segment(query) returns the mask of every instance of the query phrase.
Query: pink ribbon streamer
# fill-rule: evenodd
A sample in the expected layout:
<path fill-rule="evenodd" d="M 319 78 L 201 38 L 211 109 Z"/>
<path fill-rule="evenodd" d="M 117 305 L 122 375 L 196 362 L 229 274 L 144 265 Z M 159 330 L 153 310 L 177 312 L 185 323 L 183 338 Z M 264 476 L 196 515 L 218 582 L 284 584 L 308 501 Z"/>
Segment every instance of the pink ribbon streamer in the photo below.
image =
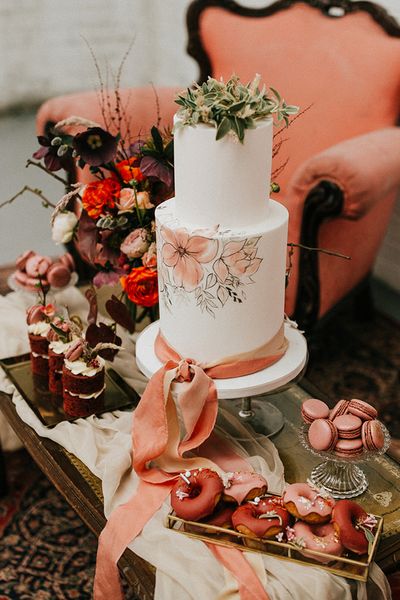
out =
<path fill-rule="evenodd" d="M 252 373 L 267 367 L 282 356 L 287 347 L 282 327 L 275 338 L 265 346 L 253 352 L 230 357 L 221 362 L 202 366 L 189 359 L 184 360 L 159 334 L 155 346 L 156 354 L 164 364 L 151 378 L 134 413 L 132 431 L 133 467 L 140 478 L 138 489 L 128 502 L 114 510 L 99 538 L 93 600 L 123 600 L 118 571 L 117 562 L 128 545 L 142 530 L 145 525 L 160 508 L 172 489 L 175 480 L 183 470 L 205 467 L 221 472 L 225 470 L 251 470 L 247 462 L 238 456 L 213 432 L 218 410 L 217 394 L 213 378 L 235 377 Z M 239 549 L 217 547 L 207 544 L 217 558 L 231 572 L 238 582 L 241 600 L 270 600 L 256 574 Z M 173 381 L 184 383 L 177 397 L 186 431 L 185 437 L 181 441 L 177 411 L 171 392 Z M 184 457 L 184 453 L 201 447 L 203 456 Z"/>

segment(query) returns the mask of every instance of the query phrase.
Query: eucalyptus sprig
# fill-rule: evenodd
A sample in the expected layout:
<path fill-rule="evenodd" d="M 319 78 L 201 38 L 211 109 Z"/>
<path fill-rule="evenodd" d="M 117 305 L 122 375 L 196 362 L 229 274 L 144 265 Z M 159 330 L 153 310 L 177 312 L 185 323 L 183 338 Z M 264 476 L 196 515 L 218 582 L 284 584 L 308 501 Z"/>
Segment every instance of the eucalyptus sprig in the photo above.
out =
<path fill-rule="evenodd" d="M 220 139 L 231 132 L 243 143 L 246 129 L 251 129 L 255 127 L 257 121 L 271 117 L 278 122 L 284 121 L 288 126 L 290 115 L 295 115 L 299 110 L 297 106 L 287 105 L 275 88 L 270 88 L 270 95 L 267 91 L 265 85 L 259 90 L 260 75 L 256 75 L 254 80 L 245 85 L 241 83 L 238 76 L 234 75 L 226 82 L 209 77 L 207 81 L 200 85 L 196 83 L 193 88 L 188 88 L 185 93 L 179 94 L 175 102 L 182 107 L 177 113 L 179 118 L 174 126 L 174 130 L 187 125 L 207 124 L 216 128 L 216 140 Z"/>

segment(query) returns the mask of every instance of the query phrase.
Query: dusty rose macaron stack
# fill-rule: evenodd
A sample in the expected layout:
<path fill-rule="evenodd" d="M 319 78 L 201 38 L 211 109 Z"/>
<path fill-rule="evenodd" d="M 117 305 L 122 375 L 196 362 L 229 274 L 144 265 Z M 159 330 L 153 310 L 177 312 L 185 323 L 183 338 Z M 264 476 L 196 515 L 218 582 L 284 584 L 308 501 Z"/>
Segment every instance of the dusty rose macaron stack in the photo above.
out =
<path fill-rule="evenodd" d="M 359 399 L 345 400 L 340 400 L 331 411 L 323 401 L 315 399 L 309 399 L 302 403 L 302 417 L 305 423 L 310 425 L 308 432 L 308 440 L 312 448 L 318 451 L 333 451 L 338 457 L 349 458 L 360 455 L 364 450 L 371 451 L 378 451 L 383 448 L 385 440 L 381 424 L 377 419 L 377 411 L 373 406 Z"/>
<path fill-rule="evenodd" d="M 64 254 L 54 261 L 49 257 L 40 255 L 29 249 L 16 259 L 16 269 L 12 276 L 18 287 L 30 292 L 36 292 L 39 286 L 46 290 L 53 288 L 63 288 L 69 284 L 71 280 L 72 274 L 75 270 L 75 265 L 72 256 L 68 253 Z"/>

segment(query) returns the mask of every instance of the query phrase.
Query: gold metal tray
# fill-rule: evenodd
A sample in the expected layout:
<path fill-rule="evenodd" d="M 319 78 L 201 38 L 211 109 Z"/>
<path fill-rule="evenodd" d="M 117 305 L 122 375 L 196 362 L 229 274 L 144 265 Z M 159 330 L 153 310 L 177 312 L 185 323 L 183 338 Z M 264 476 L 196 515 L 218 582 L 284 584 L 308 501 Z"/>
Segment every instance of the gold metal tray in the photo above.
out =
<path fill-rule="evenodd" d="M 299 549 L 292 544 L 273 540 L 253 538 L 244 534 L 235 531 L 198 522 L 187 521 L 177 517 L 172 511 L 167 517 L 166 526 L 173 531 L 210 543 L 226 547 L 233 547 L 241 550 L 259 553 L 271 556 L 281 560 L 290 561 L 301 565 L 317 567 L 343 577 L 365 582 L 368 577 L 369 568 L 374 558 L 383 526 L 383 518 L 376 515 L 377 525 L 374 534 L 374 539 L 370 546 L 368 554 L 360 557 L 350 553 L 337 558 L 325 553 L 307 549 L 307 556 L 303 555 Z M 331 557 L 333 561 L 328 564 L 324 564 L 315 559 L 319 557 Z M 246 545 L 248 542 L 252 547 Z"/>
<path fill-rule="evenodd" d="M 29 353 L 0 360 L 0 365 L 6 372 L 8 376 L 22 396 L 43 424 L 48 427 L 52 427 L 63 421 L 74 421 L 79 417 L 72 417 L 64 412 L 62 398 L 51 394 L 45 386 L 35 383 L 31 369 Z M 105 376 L 106 387 L 102 406 L 92 413 L 97 415 L 114 410 L 131 408 L 137 405 L 140 398 L 136 391 L 129 386 L 113 369 L 107 368 Z"/>

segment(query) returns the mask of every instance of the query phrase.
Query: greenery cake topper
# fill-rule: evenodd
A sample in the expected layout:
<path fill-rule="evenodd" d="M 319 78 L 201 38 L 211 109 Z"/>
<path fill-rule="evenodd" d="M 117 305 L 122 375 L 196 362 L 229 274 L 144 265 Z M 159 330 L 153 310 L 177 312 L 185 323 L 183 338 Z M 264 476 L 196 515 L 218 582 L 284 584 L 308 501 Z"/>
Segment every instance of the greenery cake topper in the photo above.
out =
<path fill-rule="evenodd" d="M 221 77 L 220 81 L 210 77 L 202 85 L 196 84 L 192 87 L 179 94 L 175 102 L 182 107 L 177 113 L 179 119 L 174 125 L 175 130 L 186 125 L 196 125 L 201 122 L 216 128 L 216 139 L 219 140 L 229 133 L 233 134 L 243 143 L 246 129 L 255 128 L 257 121 L 268 118 L 276 118 L 277 123 L 283 121 L 288 125 L 290 115 L 294 115 L 299 111 L 297 106 L 287 105 L 276 90 L 271 87 L 269 96 L 264 84 L 260 91 L 259 86 L 261 77 L 257 74 L 253 80 L 244 86 L 235 74 L 225 83 Z"/>

